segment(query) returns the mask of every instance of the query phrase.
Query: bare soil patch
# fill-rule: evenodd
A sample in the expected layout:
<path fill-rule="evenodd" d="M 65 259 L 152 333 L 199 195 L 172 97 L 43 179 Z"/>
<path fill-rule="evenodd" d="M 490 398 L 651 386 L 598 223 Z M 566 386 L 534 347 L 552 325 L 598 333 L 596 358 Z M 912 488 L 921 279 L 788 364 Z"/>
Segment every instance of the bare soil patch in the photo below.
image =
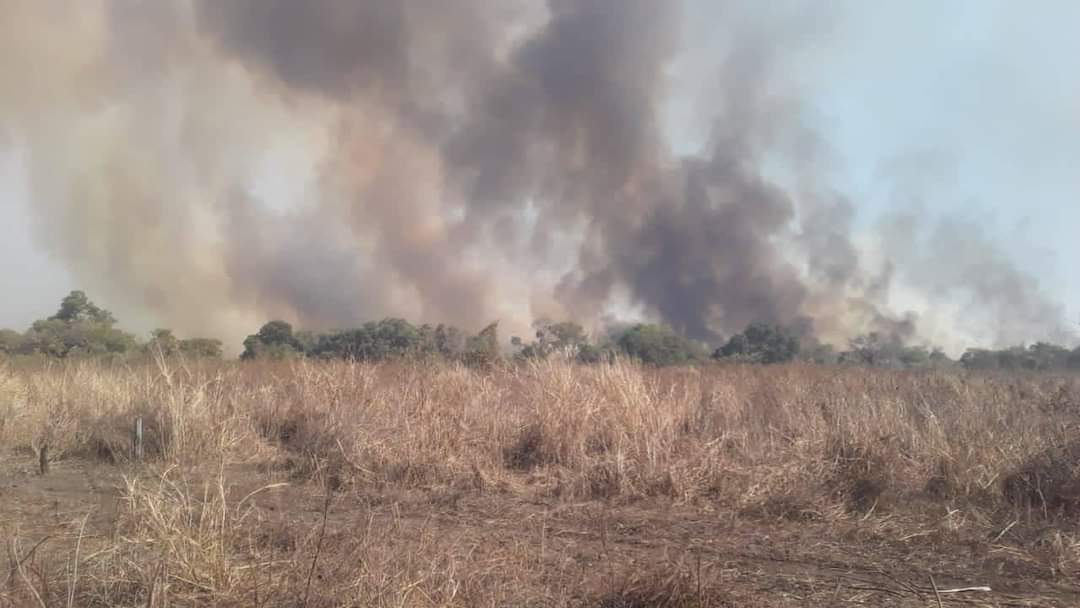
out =
<path fill-rule="evenodd" d="M 561 501 L 529 499 L 516 493 L 448 488 L 400 489 L 353 487 L 333 494 L 328 504 L 324 486 L 311 482 L 289 482 L 286 474 L 251 465 L 164 472 L 164 478 L 186 489 L 205 508 L 222 488 L 228 505 L 242 502 L 246 515 L 235 532 L 249 535 L 255 553 L 291 562 L 291 570 L 310 571 L 313 583 L 305 601 L 300 590 L 260 580 L 256 565 L 250 582 L 238 582 L 237 605 L 349 606 L 322 583 L 350 573 L 362 585 L 384 594 L 370 605 L 386 605 L 391 596 L 404 605 L 593 606 L 609 608 L 726 606 L 933 606 L 939 599 L 944 606 L 1080 606 L 1076 574 L 1055 569 L 1053 543 L 1078 530 L 1056 527 L 1057 537 L 1042 538 L 1030 524 L 1015 524 L 1000 538 L 972 538 L 950 532 L 942 519 L 854 515 L 837 518 L 791 516 L 798 506 L 773 505 L 777 512 L 741 513 L 704 501 L 682 505 L 667 499 Z M 24 590 L 49 578 L 50 572 L 69 569 L 82 521 L 82 560 L 94 560 L 114 542 L 116 535 L 130 532 L 129 480 L 161 485 L 163 470 L 115 467 L 82 460 L 56 462 L 48 476 L 39 476 L 28 458 L 5 458 L 0 464 L 0 532 L 9 546 L 2 605 L 19 606 L 18 601 L 34 599 Z M 46 606 L 63 605 L 67 590 L 38 586 Z M 132 605 L 147 605 L 149 589 L 131 589 Z M 953 592 L 958 588 L 987 585 L 992 591 Z M 90 592 L 81 601 L 94 606 Z"/>

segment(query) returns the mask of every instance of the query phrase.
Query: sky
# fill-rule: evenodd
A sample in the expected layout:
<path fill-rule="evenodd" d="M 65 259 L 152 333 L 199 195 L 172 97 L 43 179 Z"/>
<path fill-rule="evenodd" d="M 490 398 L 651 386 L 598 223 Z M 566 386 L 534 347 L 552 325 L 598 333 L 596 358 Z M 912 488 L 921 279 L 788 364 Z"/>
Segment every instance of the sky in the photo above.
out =
<path fill-rule="evenodd" d="M 828 16 L 815 15 L 812 4 L 782 0 L 742 4 L 739 18 L 773 20 L 778 12 L 789 18 L 776 20 L 795 49 L 784 60 L 795 63 L 799 94 L 828 158 L 818 169 L 855 205 L 857 230 L 872 244 L 876 229 L 896 212 L 917 210 L 929 217 L 957 217 L 986 231 L 1005 255 L 1036 277 L 1047 294 L 1062 303 L 1072 324 L 1080 327 L 1080 275 L 1074 261 L 1080 259 L 1080 75 L 1074 59 L 1080 56 L 1080 3 L 1064 0 L 1023 3 L 1004 0 L 915 0 L 904 2 L 833 0 Z M 55 310 L 62 295 L 77 286 L 63 261 L 49 256 L 48 229 L 32 230 L 30 208 L 34 204 L 20 158 L 27 152 L 0 126 L 0 327 L 21 328 Z M 673 147 L 692 149 L 704 142 L 699 117 L 708 111 L 708 67 L 711 50 L 724 42 L 709 35 L 716 20 L 730 17 L 713 1 L 690 2 L 685 13 L 688 47 L 672 68 L 672 89 L 665 118 Z M 292 176 L 271 158 L 253 188 L 267 200 L 287 200 L 303 192 L 308 173 Z M 91 293 L 92 299 L 108 307 L 111 295 Z M 138 320 L 142 332 L 154 321 Z"/>

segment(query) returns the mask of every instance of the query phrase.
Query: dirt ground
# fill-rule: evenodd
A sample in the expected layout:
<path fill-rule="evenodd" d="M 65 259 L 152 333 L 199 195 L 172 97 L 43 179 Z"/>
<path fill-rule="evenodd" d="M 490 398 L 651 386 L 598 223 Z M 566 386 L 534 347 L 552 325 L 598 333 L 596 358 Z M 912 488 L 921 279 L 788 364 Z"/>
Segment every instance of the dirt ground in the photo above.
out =
<path fill-rule="evenodd" d="M 994 538 L 972 539 L 951 533 L 942 521 L 964 514 L 946 513 L 920 522 L 885 513 L 838 519 L 806 514 L 735 513 L 706 503 L 677 505 L 667 501 L 569 503 L 554 499 L 539 500 L 492 488 L 408 490 L 348 487 L 328 501 L 317 484 L 286 484 L 262 490 L 248 500 L 252 515 L 267 530 L 278 530 L 284 540 L 319 529 L 325 508 L 325 537 L 330 548 L 363 538 L 368 567 L 405 568 L 402 556 L 415 555 L 429 569 L 447 568 L 461 581 L 449 605 L 602 606 L 606 608 L 650 606 L 1056 606 L 1080 606 L 1077 572 L 1058 572 L 1052 559 L 1039 560 L 1037 546 L 1056 542 L 1028 523 L 1015 525 Z M 123 475 L 137 475 L 132 469 L 72 460 L 55 463 L 47 476 L 38 475 L 32 460 L 6 457 L 0 461 L 0 532 L 7 560 L 0 572 L 0 581 L 12 586 L 42 559 L 64 560 L 82 533 L 84 555 L 116 534 L 118 517 L 125 507 Z M 229 470 L 228 494 L 241 497 L 282 479 L 251 467 Z M 349 558 L 329 552 L 316 577 L 332 576 L 335 563 Z M 955 591 L 959 588 L 987 586 L 992 590 Z M 28 565 L 21 575 L 14 566 L 21 559 Z"/>

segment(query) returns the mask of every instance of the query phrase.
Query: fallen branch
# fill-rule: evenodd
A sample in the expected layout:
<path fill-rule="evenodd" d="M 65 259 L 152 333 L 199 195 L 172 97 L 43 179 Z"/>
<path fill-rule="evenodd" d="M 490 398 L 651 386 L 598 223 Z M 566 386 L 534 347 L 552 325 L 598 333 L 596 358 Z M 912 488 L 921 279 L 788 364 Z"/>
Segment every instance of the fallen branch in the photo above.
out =
<path fill-rule="evenodd" d="M 947 594 L 969 592 L 990 592 L 993 590 L 988 586 L 972 586 L 970 587 L 965 587 L 949 589 L 944 589 L 938 590 L 938 594 Z"/>

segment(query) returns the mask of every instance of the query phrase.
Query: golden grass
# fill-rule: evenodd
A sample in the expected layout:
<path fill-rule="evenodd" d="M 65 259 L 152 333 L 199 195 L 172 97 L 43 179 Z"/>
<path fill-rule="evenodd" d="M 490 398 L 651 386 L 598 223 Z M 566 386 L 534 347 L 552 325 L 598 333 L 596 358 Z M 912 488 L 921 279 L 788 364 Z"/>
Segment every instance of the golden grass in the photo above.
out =
<path fill-rule="evenodd" d="M 0 447 L 27 459 L 47 444 L 52 459 L 105 461 L 124 471 L 123 502 L 112 536 L 81 544 L 82 556 L 55 566 L 52 586 L 13 571 L 0 603 L 99 605 L 474 605 L 480 579 L 498 587 L 498 575 L 474 573 L 467 585 L 453 576 L 451 563 L 436 563 L 436 541 L 417 538 L 410 553 L 387 552 L 372 530 L 327 541 L 326 512 L 299 527 L 269 520 L 250 495 L 228 491 L 229 477 L 239 467 L 278 472 L 291 484 L 307 484 L 329 502 L 395 492 L 425 492 L 451 500 L 465 492 L 543 501 L 629 503 L 643 499 L 729 510 L 751 521 L 880 519 L 882 529 L 920 511 L 964 514 L 964 522 L 945 516 L 942 526 L 992 528 L 1012 519 L 1049 519 L 1080 509 L 1080 476 L 1072 456 L 1080 453 L 1080 383 L 1076 378 L 1044 375 L 979 375 L 948 372 L 901 372 L 848 368 L 723 366 L 658 370 L 625 363 L 586 367 L 551 360 L 483 371 L 449 364 L 359 364 L 328 362 L 190 364 L 161 361 L 137 368 L 86 363 L 17 369 L 0 365 Z M 1065 572 L 1080 565 L 1080 543 L 1060 535 L 1050 542 Z M 146 423 L 146 462 L 130 464 L 130 426 L 137 415 Z M 16 542 L 10 552 L 17 563 L 28 547 Z M 340 572 L 348 554 L 361 561 Z M 522 556 L 515 567 L 528 569 L 532 557 Z M 667 577 L 686 587 L 685 574 Z M 332 563 L 319 564 L 332 546 Z"/>

